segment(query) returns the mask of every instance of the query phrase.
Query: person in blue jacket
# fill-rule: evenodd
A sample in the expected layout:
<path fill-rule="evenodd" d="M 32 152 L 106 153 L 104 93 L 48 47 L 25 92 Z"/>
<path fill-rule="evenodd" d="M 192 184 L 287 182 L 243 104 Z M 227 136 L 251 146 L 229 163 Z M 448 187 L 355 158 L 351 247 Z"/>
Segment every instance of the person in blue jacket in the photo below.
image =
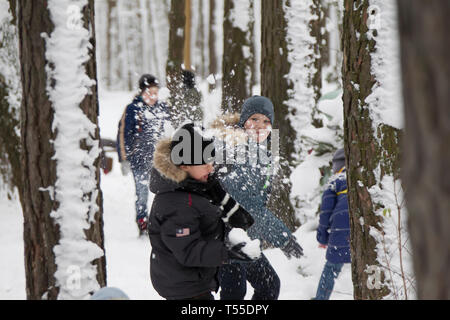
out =
<path fill-rule="evenodd" d="M 226 174 L 220 174 L 219 178 L 224 189 L 246 210 L 250 213 L 255 222 L 247 231 L 250 238 L 264 240 L 273 246 L 282 250 L 288 258 L 294 257 L 299 259 L 303 254 L 302 249 L 287 226 L 266 207 L 270 191 L 271 175 L 266 171 L 269 165 L 262 161 L 261 154 L 267 154 L 270 159 L 265 141 L 270 140 L 270 129 L 274 120 L 274 110 L 272 102 L 268 98 L 261 96 L 253 96 L 244 102 L 241 114 L 226 115 L 212 123 L 213 130 L 218 130 L 215 136 L 222 140 L 234 139 L 236 151 L 244 150 L 245 154 L 244 161 L 226 165 Z M 263 254 L 257 261 L 246 263 L 231 263 L 220 268 L 219 277 L 221 289 L 220 295 L 222 300 L 243 300 L 246 293 L 246 281 L 250 283 L 254 289 L 253 300 L 277 300 L 280 289 L 280 280 L 277 273 Z M 225 171 L 220 168 L 217 173 Z"/>
<path fill-rule="evenodd" d="M 346 174 L 344 149 L 338 149 L 333 156 L 333 170 L 334 174 L 331 178 L 327 188 L 324 192 L 322 197 L 321 210 L 319 224 L 317 231 L 317 239 L 321 248 L 327 248 L 326 257 L 326 263 L 323 270 L 314 300 L 328 300 L 333 290 L 335 280 L 341 271 L 344 263 L 351 263 L 350 246 L 350 228 L 348 207 Z"/>
<path fill-rule="evenodd" d="M 147 205 L 149 188 L 149 175 L 152 165 L 154 151 L 156 142 L 163 136 L 165 122 L 170 120 L 168 105 L 158 100 L 159 82 L 152 74 L 143 74 L 139 81 L 139 86 L 140 92 L 126 108 L 119 124 L 117 144 L 119 159 L 122 165 L 122 169 L 130 167 L 134 177 L 136 192 L 136 200 L 135 204 L 136 214 L 136 221 L 141 234 L 146 231 L 147 227 L 148 213 Z"/>

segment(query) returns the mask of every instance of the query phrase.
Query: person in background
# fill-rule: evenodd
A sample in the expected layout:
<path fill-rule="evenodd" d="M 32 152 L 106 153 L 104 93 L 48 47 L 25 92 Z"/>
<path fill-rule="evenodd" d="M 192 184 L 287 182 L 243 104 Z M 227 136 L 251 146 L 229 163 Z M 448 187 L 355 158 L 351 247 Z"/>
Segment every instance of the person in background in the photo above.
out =
<path fill-rule="evenodd" d="M 274 108 L 270 99 L 262 96 L 253 96 L 244 102 L 241 114 L 225 115 L 215 121 L 211 126 L 212 130 L 216 130 L 216 135 L 219 139 L 235 141 L 233 154 L 239 152 L 239 148 L 245 152 L 245 162 L 228 164 L 216 171 L 227 173 L 217 174 L 223 187 L 252 217 L 254 222 L 248 229 L 248 234 L 251 239 L 266 241 L 271 245 L 282 250 L 288 258 L 294 257 L 299 259 L 303 254 L 303 250 L 288 227 L 269 210 L 266 205 L 270 194 L 272 177 L 268 172 L 263 173 L 267 168 L 267 164 L 263 164 L 257 156 L 268 151 L 264 142 L 270 139 L 271 129 L 274 119 Z M 280 288 L 280 280 L 276 272 L 266 257 L 262 255 L 260 259 L 249 263 L 231 263 L 221 267 L 219 274 L 221 289 L 220 295 L 222 300 L 243 300 L 246 294 L 248 280 L 254 289 L 253 300 L 274 300 L 278 299 Z"/>
<path fill-rule="evenodd" d="M 155 145 L 164 132 L 164 128 L 166 121 L 170 121 L 168 105 L 158 100 L 159 84 L 158 80 L 151 74 L 143 74 L 139 81 L 139 86 L 140 92 L 126 108 L 119 123 L 117 142 L 117 146 L 119 157 L 124 175 L 131 169 L 135 181 L 136 199 L 135 205 L 136 215 L 136 221 L 141 235 L 147 230 L 148 211 L 147 205 L 148 195 L 149 174 L 151 167 Z"/>
<path fill-rule="evenodd" d="M 317 231 L 317 238 L 320 248 L 326 248 L 326 263 L 323 269 L 317 290 L 314 300 L 328 300 L 333 290 L 335 281 L 341 271 L 344 263 L 351 263 L 350 248 L 350 228 L 348 208 L 346 171 L 345 166 L 345 158 L 344 149 L 338 149 L 333 156 L 333 169 L 334 175 L 330 179 L 327 189 L 323 192 L 319 224 Z"/>

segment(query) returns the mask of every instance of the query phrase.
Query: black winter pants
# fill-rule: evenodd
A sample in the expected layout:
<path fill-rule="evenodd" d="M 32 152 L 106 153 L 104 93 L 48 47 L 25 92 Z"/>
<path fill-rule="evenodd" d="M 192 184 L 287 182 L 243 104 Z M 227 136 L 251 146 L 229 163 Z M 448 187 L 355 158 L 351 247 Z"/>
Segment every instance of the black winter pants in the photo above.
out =
<path fill-rule="evenodd" d="M 254 262 L 246 263 L 230 263 L 219 268 L 219 278 L 221 290 L 220 295 L 221 300 L 243 300 L 246 294 L 247 286 L 247 280 L 255 290 L 251 300 L 275 300 L 278 298 L 280 289 L 280 280 L 277 274 L 266 257 L 262 254 L 261 258 Z"/>

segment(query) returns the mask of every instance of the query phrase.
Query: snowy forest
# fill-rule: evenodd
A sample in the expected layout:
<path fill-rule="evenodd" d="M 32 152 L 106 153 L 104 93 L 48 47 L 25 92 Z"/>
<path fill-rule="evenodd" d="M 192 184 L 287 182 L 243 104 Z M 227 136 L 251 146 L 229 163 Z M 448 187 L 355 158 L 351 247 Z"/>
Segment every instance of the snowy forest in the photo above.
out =
<path fill-rule="evenodd" d="M 279 248 L 262 241 L 262 251 L 280 278 L 279 300 L 309 300 L 314 298 L 326 260 L 326 249 L 320 247 L 316 235 L 320 220 L 322 197 L 335 173 L 332 169 L 334 153 L 343 147 L 345 158 L 351 261 L 343 265 L 330 298 L 337 300 L 385 300 L 450 299 L 450 176 L 446 167 L 450 162 L 450 45 L 448 39 L 450 4 L 449 0 L 125 0 L 0 0 L 0 271 L 0 299 L 57 300 L 88 299 L 102 287 L 118 287 L 132 299 L 164 299 L 152 285 L 149 272 L 152 247 L 148 235 L 140 236 L 135 222 L 136 188 L 132 173 L 123 173 L 116 148 L 119 124 L 125 109 L 139 93 L 139 80 L 144 73 L 154 75 L 159 82 L 159 99 L 169 105 L 172 130 L 186 120 L 194 120 L 207 129 L 223 114 L 240 113 L 245 100 L 255 95 L 269 98 L 274 106 L 273 130 L 278 134 L 279 154 L 267 207 L 289 229 L 303 249 L 303 257 L 288 259 Z M 251 299 L 254 289 L 248 284 L 245 299 Z M 186 73 L 194 77 L 186 88 Z M 149 192 L 148 209 L 155 195 Z"/>

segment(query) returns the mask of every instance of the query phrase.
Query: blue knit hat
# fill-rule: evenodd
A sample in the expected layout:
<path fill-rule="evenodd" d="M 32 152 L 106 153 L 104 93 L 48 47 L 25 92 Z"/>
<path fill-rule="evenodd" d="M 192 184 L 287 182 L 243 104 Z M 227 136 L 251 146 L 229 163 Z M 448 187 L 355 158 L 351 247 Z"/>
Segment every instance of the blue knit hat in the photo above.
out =
<path fill-rule="evenodd" d="M 274 108 L 273 104 L 270 99 L 263 96 L 258 96 L 256 95 L 249 98 L 245 101 L 243 105 L 239 123 L 239 127 L 243 127 L 245 122 L 254 114 L 258 113 L 266 116 L 270 119 L 272 126 L 274 121 Z"/>

